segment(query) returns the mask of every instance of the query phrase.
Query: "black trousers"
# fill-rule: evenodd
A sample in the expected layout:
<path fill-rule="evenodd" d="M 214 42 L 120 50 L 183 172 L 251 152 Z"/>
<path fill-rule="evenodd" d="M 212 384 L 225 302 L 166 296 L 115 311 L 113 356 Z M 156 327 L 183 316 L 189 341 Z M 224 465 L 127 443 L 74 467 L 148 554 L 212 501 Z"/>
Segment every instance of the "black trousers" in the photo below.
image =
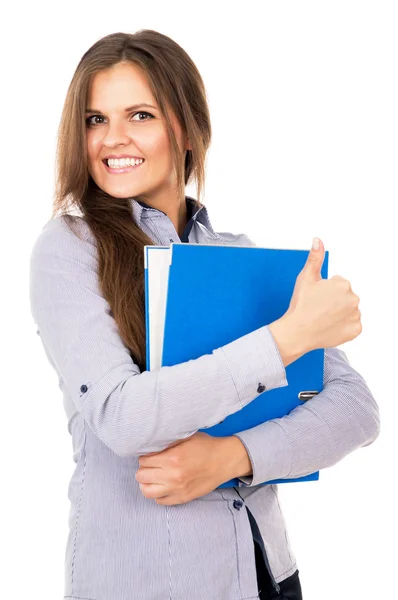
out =
<path fill-rule="evenodd" d="M 274 588 L 267 569 L 264 560 L 259 544 L 254 540 L 257 577 L 259 596 L 260 600 L 302 600 L 302 592 L 300 583 L 298 570 L 289 577 L 279 583 L 280 589 L 279 594 L 275 588 Z"/>

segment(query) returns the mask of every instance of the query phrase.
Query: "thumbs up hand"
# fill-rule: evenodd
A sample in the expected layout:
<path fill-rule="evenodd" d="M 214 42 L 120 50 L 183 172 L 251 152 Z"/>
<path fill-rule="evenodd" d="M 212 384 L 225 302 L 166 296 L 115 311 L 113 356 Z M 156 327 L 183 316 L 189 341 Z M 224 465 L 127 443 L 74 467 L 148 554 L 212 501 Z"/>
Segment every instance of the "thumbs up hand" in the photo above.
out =
<path fill-rule="evenodd" d="M 318 348 L 334 347 L 356 338 L 362 332 L 361 315 L 359 308 L 359 297 L 353 292 L 349 281 L 340 276 L 336 275 L 329 279 L 322 279 L 321 270 L 325 255 L 325 249 L 321 240 L 314 238 L 313 246 L 309 253 L 306 263 L 298 276 L 287 313 L 293 318 L 305 342 L 306 351 Z"/>
<path fill-rule="evenodd" d="M 304 354 L 314 349 L 334 347 L 356 338 L 362 332 L 361 315 L 359 308 L 359 297 L 352 291 L 350 282 L 337 274 L 329 279 L 322 279 L 321 270 L 325 255 L 324 245 L 321 240 L 315 237 L 313 246 L 309 253 L 306 263 L 297 278 L 289 307 L 285 314 L 279 319 L 270 324 L 269 328 L 279 349 L 285 367 Z"/>

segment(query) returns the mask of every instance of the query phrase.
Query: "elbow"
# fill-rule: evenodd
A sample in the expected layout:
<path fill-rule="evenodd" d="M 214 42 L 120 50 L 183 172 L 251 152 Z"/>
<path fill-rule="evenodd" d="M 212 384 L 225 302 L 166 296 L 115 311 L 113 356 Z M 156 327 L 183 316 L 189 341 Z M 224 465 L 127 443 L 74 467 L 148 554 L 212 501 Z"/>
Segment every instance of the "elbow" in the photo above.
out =
<path fill-rule="evenodd" d="M 345 404 L 345 417 L 347 440 L 351 437 L 351 442 L 348 443 L 351 449 L 359 448 L 370 445 L 378 438 L 380 431 L 380 413 L 378 405 L 372 393 L 363 380 L 356 382 L 354 386 L 346 385 L 344 390 Z M 344 424 L 341 422 L 340 426 L 344 429 Z"/>
<path fill-rule="evenodd" d="M 163 445 L 147 443 L 138 440 L 136 443 L 131 443 L 127 445 L 117 445 L 113 444 L 112 450 L 121 458 L 130 458 L 135 457 L 137 458 L 143 455 L 160 452 L 166 449 L 170 444 L 163 444 Z"/>
<path fill-rule="evenodd" d="M 362 402 L 356 413 L 357 430 L 358 432 L 357 447 L 362 447 L 371 445 L 378 437 L 380 433 L 380 413 L 379 408 L 373 396 L 368 389 L 366 396 L 362 398 Z"/>
<path fill-rule="evenodd" d="M 380 413 L 377 405 L 373 399 L 373 403 L 372 410 L 367 415 L 367 427 L 365 431 L 366 435 L 362 446 L 368 446 L 372 444 L 379 436 L 380 432 Z"/>
<path fill-rule="evenodd" d="M 154 452 L 160 452 L 166 448 L 168 444 L 161 444 L 138 433 L 135 436 L 133 431 L 130 431 L 130 434 L 127 439 L 123 434 L 123 432 L 119 432 L 119 434 L 110 436 L 108 430 L 107 432 L 99 433 L 98 437 L 102 439 L 103 443 L 109 447 L 116 455 L 122 458 L 127 458 L 138 457 L 142 455 Z"/>
<path fill-rule="evenodd" d="M 108 394 L 95 394 L 91 389 L 91 397 L 87 396 L 79 408 L 84 419 L 97 438 L 115 454 L 122 458 L 130 458 L 153 452 L 160 452 L 173 442 L 168 436 L 164 428 L 143 409 L 134 408 L 133 404 L 126 395 L 122 396 L 122 391 L 125 385 L 125 381 L 119 384 Z M 133 391 L 130 396 L 134 397 Z"/>
<path fill-rule="evenodd" d="M 85 420 L 96 437 L 98 439 L 115 454 L 122 458 L 132 458 L 148 452 L 156 452 L 160 444 L 155 444 L 154 436 L 150 428 L 141 422 L 139 427 L 124 415 L 122 417 L 114 414 L 110 415 L 110 411 L 95 411 L 82 411 L 82 415 Z"/>
<path fill-rule="evenodd" d="M 124 442 L 122 440 L 122 435 L 116 443 L 114 438 L 110 439 L 107 435 L 107 439 L 103 439 L 104 443 L 117 455 L 122 458 L 126 458 L 137 457 L 151 453 L 159 453 L 193 435 L 197 430 L 195 429 L 185 434 L 178 438 L 169 438 L 159 439 L 149 435 L 144 437 L 142 434 L 136 436 L 132 435 Z"/>
<path fill-rule="evenodd" d="M 139 431 L 132 428 L 125 429 L 120 428 L 115 432 L 114 430 L 110 435 L 110 428 L 105 429 L 107 430 L 99 431 L 97 435 L 116 455 L 122 458 L 127 458 L 138 457 L 146 454 L 160 452 L 166 449 L 172 444 L 174 440 L 162 440 L 158 439 L 149 431 Z"/>
<path fill-rule="evenodd" d="M 140 454 L 140 448 L 139 444 L 132 443 L 128 444 L 118 443 L 113 440 L 103 439 L 104 443 L 120 458 L 127 458 L 138 457 Z"/>

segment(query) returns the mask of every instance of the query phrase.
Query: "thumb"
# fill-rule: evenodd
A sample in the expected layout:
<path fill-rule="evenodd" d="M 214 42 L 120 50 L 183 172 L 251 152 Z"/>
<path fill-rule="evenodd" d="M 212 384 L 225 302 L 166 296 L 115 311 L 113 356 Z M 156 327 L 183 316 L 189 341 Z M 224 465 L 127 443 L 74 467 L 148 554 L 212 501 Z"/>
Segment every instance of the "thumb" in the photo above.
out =
<path fill-rule="evenodd" d="M 311 281 L 317 281 L 321 279 L 321 270 L 324 260 L 325 254 L 325 250 L 324 246 L 322 242 L 319 238 L 314 238 L 312 247 L 310 251 L 302 272 L 305 279 Z"/>

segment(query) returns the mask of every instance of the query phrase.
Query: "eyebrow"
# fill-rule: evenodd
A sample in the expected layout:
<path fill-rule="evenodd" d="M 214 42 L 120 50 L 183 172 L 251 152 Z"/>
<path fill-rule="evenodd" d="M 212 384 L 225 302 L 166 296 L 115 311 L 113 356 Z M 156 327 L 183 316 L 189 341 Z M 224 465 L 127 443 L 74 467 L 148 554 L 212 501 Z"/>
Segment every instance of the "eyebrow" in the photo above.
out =
<path fill-rule="evenodd" d="M 136 104 L 124 109 L 125 112 L 129 112 L 135 110 L 139 108 L 146 107 L 150 108 L 157 109 L 157 107 L 146 103 L 142 103 L 140 104 Z M 102 114 L 102 111 L 94 109 L 88 108 L 86 110 L 86 114 Z"/>

